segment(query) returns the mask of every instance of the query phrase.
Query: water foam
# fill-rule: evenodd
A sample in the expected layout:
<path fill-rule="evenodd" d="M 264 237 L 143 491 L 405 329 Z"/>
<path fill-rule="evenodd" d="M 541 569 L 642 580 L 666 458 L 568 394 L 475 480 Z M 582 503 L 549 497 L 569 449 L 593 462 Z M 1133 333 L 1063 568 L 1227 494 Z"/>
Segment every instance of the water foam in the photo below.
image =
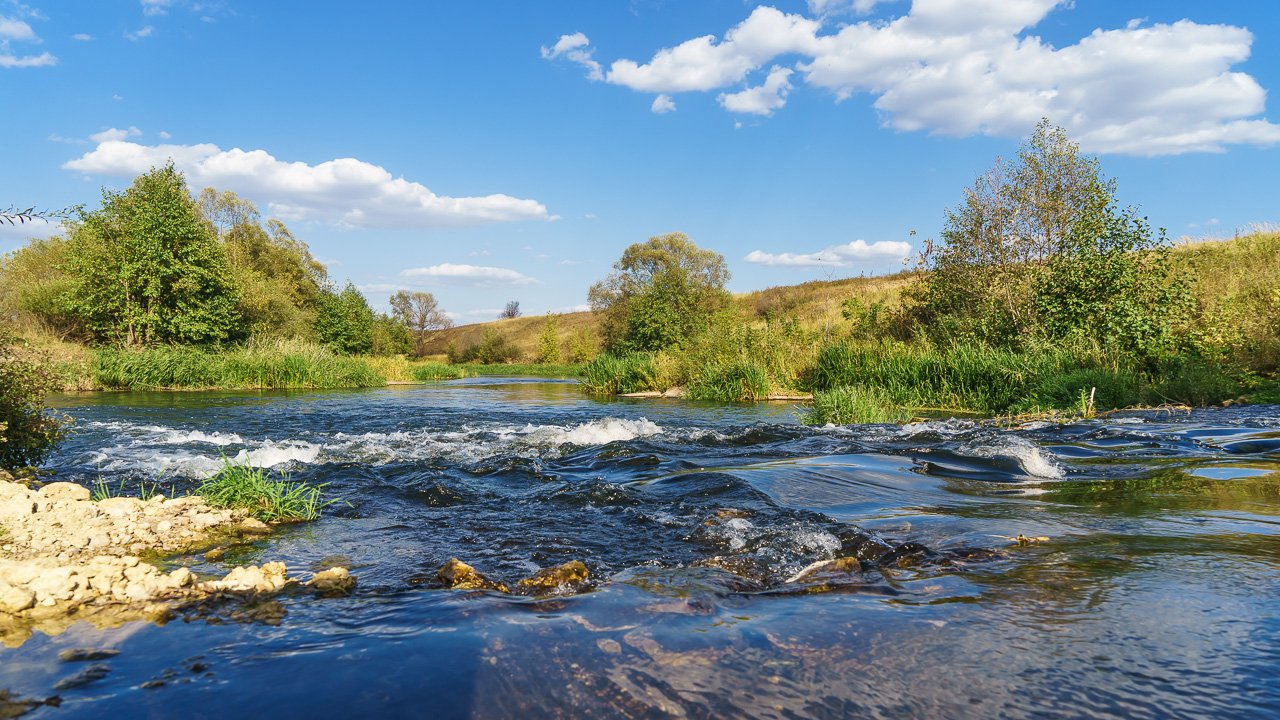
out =
<path fill-rule="evenodd" d="M 1057 462 L 1053 454 L 1023 438 L 1011 435 L 1002 437 L 991 443 L 965 445 L 958 449 L 963 454 L 973 457 L 992 458 L 1010 458 L 1017 462 L 1024 472 L 1033 477 L 1047 479 L 1061 479 L 1065 477 L 1065 471 Z"/>

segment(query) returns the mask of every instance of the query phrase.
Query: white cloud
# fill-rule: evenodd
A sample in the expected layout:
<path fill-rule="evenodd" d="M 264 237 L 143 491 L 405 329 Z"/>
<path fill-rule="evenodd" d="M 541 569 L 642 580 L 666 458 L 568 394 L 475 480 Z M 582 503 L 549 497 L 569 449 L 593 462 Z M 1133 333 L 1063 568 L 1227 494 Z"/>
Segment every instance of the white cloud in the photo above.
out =
<path fill-rule="evenodd" d="M 141 0 L 143 14 L 147 16 L 155 16 L 167 14 L 168 8 L 172 3 L 172 0 Z"/>
<path fill-rule="evenodd" d="M 38 218 L 28 222 L 11 224 L 7 222 L 0 222 L 0 240 L 9 241 L 24 241 L 36 238 L 46 238 L 62 233 L 63 227 L 61 222 L 52 222 Z"/>
<path fill-rule="evenodd" d="M 173 136 L 169 132 L 165 131 L 160 131 L 158 134 L 159 138 L 167 140 Z"/>
<path fill-rule="evenodd" d="M 658 114 L 664 114 L 676 111 L 676 102 L 668 95 L 664 94 L 660 94 L 654 98 L 651 107 L 651 111 Z"/>
<path fill-rule="evenodd" d="M 763 6 L 756 8 L 746 20 L 728 31 L 718 44 L 714 35 L 707 35 L 689 40 L 675 47 L 658 51 L 650 61 L 642 65 L 627 59 L 615 61 L 606 76 L 607 82 L 646 92 L 669 92 L 704 91 L 723 87 L 742 81 L 750 71 L 777 56 L 790 53 L 812 52 L 821 23 L 798 15 L 785 14 L 771 7 Z"/>
<path fill-rule="evenodd" d="M 792 87 L 789 78 L 794 70 L 774 65 L 762 85 L 734 93 L 721 94 L 717 101 L 726 109 L 732 112 L 747 113 L 768 116 L 785 105 L 787 96 Z"/>
<path fill-rule="evenodd" d="M 7 68 L 23 68 L 52 66 L 57 64 L 57 58 L 48 52 L 44 52 L 39 55 L 23 56 L 18 56 L 11 54 L 0 54 L 0 67 Z"/>
<path fill-rule="evenodd" d="M 139 137 L 142 133 L 136 126 L 131 126 L 127 129 L 109 128 L 98 133 L 90 135 L 89 139 L 93 142 L 98 144 L 115 141 L 122 141 L 130 137 Z"/>
<path fill-rule="evenodd" d="M 124 99 L 123 95 L 117 94 L 113 94 L 112 96 L 112 100 L 117 101 L 123 101 Z"/>
<path fill-rule="evenodd" d="M 153 26 L 148 25 L 132 32 L 126 31 L 123 35 L 124 38 L 130 41 L 135 42 L 148 37 L 154 33 L 155 29 Z"/>
<path fill-rule="evenodd" d="M 810 12 L 816 15 L 833 15 L 846 13 L 850 11 L 862 15 L 868 14 L 873 11 L 876 5 L 895 0 L 807 0 Z"/>
<path fill-rule="evenodd" d="M 171 161 L 186 174 L 192 187 L 210 186 L 231 190 L 267 204 L 270 211 L 285 221 L 320 219 L 348 227 L 429 229 L 528 220 L 550 220 L 546 208 L 538 201 L 499 194 L 475 197 L 453 197 L 438 195 L 421 184 L 394 177 L 384 168 L 352 158 L 342 158 L 316 164 L 281 161 L 263 150 L 222 149 L 213 144 L 179 145 L 175 144 L 145 145 L 114 139 L 100 142 L 97 147 L 62 167 L 88 174 L 134 176 Z"/>
<path fill-rule="evenodd" d="M 78 33 L 71 36 L 73 40 L 84 42 L 91 41 L 95 38 L 87 33 Z"/>
<path fill-rule="evenodd" d="M 708 34 L 659 50 L 645 63 L 620 58 L 611 64 L 605 80 L 642 92 L 663 93 L 728 90 L 773 63 L 767 78 L 755 87 L 719 94 L 720 103 L 729 111 L 765 114 L 780 107 L 797 76 L 806 86 L 829 92 L 839 101 L 863 93 L 870 95 L 883 123 L 892 129 L 958 136 L 983 135 L 1014 137 L 1026 135 L 1043 116 L 1065 127 L 1087 151 L 1149 155 L 1220 151 L 1232 144 L 1265 145 L 1280 143 L 1280 125 L 1264 119 L 1266 92 L 1252 76 L 1232 69 L 1250 57 L 1253 35 L 1245 28 L 1222 24 L 1200 24 L 1187 19 L 1169 24 L 1129 23 L 1118 29 L 1098 29 L 1074 42 L 1055 48 L 1030 31 L 1053 11 L 1068 12 L 1075 6 L 1068 0 L 915 0 L 904 14 L 889 20 L 863 20 L 824 30 L 824 22 L 761 5 L 720 39 Z M 810 10 L 821 15 L 844 9 L 868 12 L 880 3 L 867 0 L 810 0 Z M 796 75 L 779 76 L 790 67 Z"/>
<path fill-rule="evenodd" d="M 541 47 L 541 56 L 545 59 L 551 60 L 561 57 L 580 65 L 586 69 L 588 79 L 599 81 L 605 78 L 601 66 L 592 56 L 594 51 L 589 47 L 590 42 L 586 35 L 580 32 L 571 34 L 562 35 L 553 47 Z"/>
<path fill-rule="evenodd" d="M 67 137 L 54 133 L 46 137 L 49 141 L 67 144 L 79 145 L 86 144 L 86 140 L 79 138 Z"/>
<path fill-rule="evenodd" d="M 846 244 L 829 247 L 816 252 L 800 254 L 784 252 L 780 253 L 768 253 L 757 250 L 749 253 L 743 260 L 751 263 L 769 266 L 805 267 L 846 267 L 857 261 L 892 260 L 901 260 L 910 255 L 911 247 L 909 243 L 900 241 L 879 241 L 869 244 L 862 240 L 856 240 Z"/>
<path fill-rule="evenodd" d="M 8 69 L 42 67 L 57 65 L 57 57 L 46 51 L 36 55 L 18 55 L 11 48 L 12 43 L 29 43 L 38 44 L 42 42 L 29 24 L 20 19 L 0 15 L 0 68 Z M 37 13 L 17 4 L 18 14 L 38 19 L 43 19 Z"/>
<path fill-rule="evenodd" d="M 483 287 L 536 284 L 537 280 L 514 270 L 504 268 L 463 264 L 443 263 L 427 267 L 407 269 L 400 273 L 402 277 L 436 281 L 447 284 L 468 285 Z"/>
<path fill-rule="evenodd" d="M 33 41 L 38 42 L 39 40 L 34 31 L 28 23 L 18 19 L 0 16 L 0 41 Z"/>

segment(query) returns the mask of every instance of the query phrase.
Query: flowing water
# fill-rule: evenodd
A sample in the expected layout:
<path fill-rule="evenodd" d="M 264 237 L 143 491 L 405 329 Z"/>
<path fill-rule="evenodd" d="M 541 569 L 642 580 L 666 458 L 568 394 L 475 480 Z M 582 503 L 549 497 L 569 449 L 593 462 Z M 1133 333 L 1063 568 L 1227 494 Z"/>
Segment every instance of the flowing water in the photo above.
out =
<path fill-rule="evenodd" d="M 96 682 L 61 692 L 62 707 L 38 710 L 41 717 L 795 717 L 1257 717 L 1280 714 L 1280 406 L 1253 406 L 1179 413 L 1136 413 L 1067 425 L 1041 424 L 1012 429 L 954 419 L 899 426 L 801 427 L 789 407 L 589 399 L 568 381 L 474 379 L 363 392 L 105 394 L 64 399 L 76 431 L 49 463 L 61 478 L 133 488 L 144 479 L 187 490 L 228 458 L 288 472 L 344 500 L 317 522 L 287 527 L 266 540 L 231 550 L 223 562 L 178 558 L 201 574 L 279 558 L 296 571 L 345 563 L 359 579 L 358 591 L 345 599 L 286 593 L 268 616 L 232 612 L 102 630 L 80 625 L 56 637 L 37 634 L 18 648 L 0 649 L 0 688 L 39 698 L 81 667 L 56 660 L 60 650 L 79 646 L 120 650 Z M 582 594 L 544 599 L 442 589 L 434 571 L 454 556 L 507 583 L 570 559 L 587 563 L 594 585 Z M 863 571 L 796 580 L 815 561 L 853 554 Z"/>

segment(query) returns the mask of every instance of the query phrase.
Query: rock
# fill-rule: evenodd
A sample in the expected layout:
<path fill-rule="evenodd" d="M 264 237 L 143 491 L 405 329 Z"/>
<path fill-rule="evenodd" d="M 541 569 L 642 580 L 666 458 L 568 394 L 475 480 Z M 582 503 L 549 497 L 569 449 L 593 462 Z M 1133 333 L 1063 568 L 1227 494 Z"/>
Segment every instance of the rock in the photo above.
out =
<path fill-rule="evenodd" d="M 221 580 L 202 583 L 197 587 L 207 592 L 227 591 L 236 592 L 275 592 L 284 588 L 290 581 L 286 575 L 287 569 L 283 562 L 269 562 L 260 567 L 256 566 L 236 567 Z"/>
<path fill-rule="evenodd" d="M 111 669 L 107 664 L 95 664 L 89 666 L 72 676 L 62 679 L 53 686 L 55 691 L 63 691 L 81 687 L 105 678 L 110 673 Z"/>
<path fill-rule="evenodd" d="M 59 661 L 65 663 L 104 660 L 114 657 L 119 654 L 119 650 L 109 649 L 77 648 L 60 650 L 57 657 Z"/>
<path fill-rule="evenodd" d="M 315 574 L 307 584 L 316 593 L 323 596 L 339 596 L 348 594 L 357 586 L 356 578 L 352 576 L 346 568 L 334 567 Z"/>
<path fill-rule="evenodd" d="M 25 589 L 11 585 L 0 579 L 0 612 L 16 614 L 34 607 L 36 600 L 35 594 Z"/>
<path fill-rule="evenodd" d="M 271 533 L 270 527 L 265 523 L 255 518 L 248 518 L 240 522 L 239 530 L 242 534 L 249 535 L 267 535 Z"/>
<path fill-rule="evenodd" d="M 55 482 L 43 486 L 38 493 L 47 500 L 60 500 L 87 501 L 91 499 L 91 494 L 90 490 L 78 484 L 67 482 Z"/>
<path fill-rule="evenodd" d="M 226 549 L 221 547 L 214 548 L 204 553 L 204 559 L 209 562 L 215 562 L 220 561 L 226 556 Z"/>
<path fill-rule="evenodd" d="M 533 595 L 566 594 L 579 592 L 589 579 L 589 572 L 585 564 L 576 559 L 551 568 L 544 568 L 533 575 L 520 581 L 517 585 L 517 592 Z"/>
<path fill-rule="evenodd" d="M 455 558 L 451 558 L 437 572 L 437 576 L 445 586 L 452 589 L 469 590 L 494 590 L 505 593 L 509 592 L 508 586 L 490 579 L 479 572 L 473 567 Z"/>

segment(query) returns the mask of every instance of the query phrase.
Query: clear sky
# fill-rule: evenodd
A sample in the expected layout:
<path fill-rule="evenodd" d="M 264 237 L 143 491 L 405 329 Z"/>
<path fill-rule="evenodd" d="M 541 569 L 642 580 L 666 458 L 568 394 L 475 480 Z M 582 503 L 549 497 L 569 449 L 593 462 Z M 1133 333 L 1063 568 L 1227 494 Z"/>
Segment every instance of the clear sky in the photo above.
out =
<path fill-rule="evenodd" d="M 172 158 L 193 186 L 234 190 L 289 225 L 340 282 L 351 279 L 378 305 L 397 287 L 432 291 L 460 322 L 489 319 L 513 299 L 529 314 L 575 308 L 628 244 L 677 229 L 727 257 L 735 291 L 899 269 L 918 242 L 936 235 L 965 188 L 1001 154 L 1010 155 L 1041 116 L 1063 126 L 1119 181 L 1122 201 L 1135 204 L 1172 236 L 1227 235 L 1256 223 L 1280 223 L 1280 112 L 1269 92 L 1280 87 L 1280 3 L 1269 0 L 798 0 L 649 0 L 368 2 L 209 0 L 0 0 L 0 127 L 5 141 L 0 179 L 0 207 L 98 205 L 102 188 L 122 188 L 138 173 Z M 33 229 L 0 229 L 0 252 L 17 248 Z"/>

